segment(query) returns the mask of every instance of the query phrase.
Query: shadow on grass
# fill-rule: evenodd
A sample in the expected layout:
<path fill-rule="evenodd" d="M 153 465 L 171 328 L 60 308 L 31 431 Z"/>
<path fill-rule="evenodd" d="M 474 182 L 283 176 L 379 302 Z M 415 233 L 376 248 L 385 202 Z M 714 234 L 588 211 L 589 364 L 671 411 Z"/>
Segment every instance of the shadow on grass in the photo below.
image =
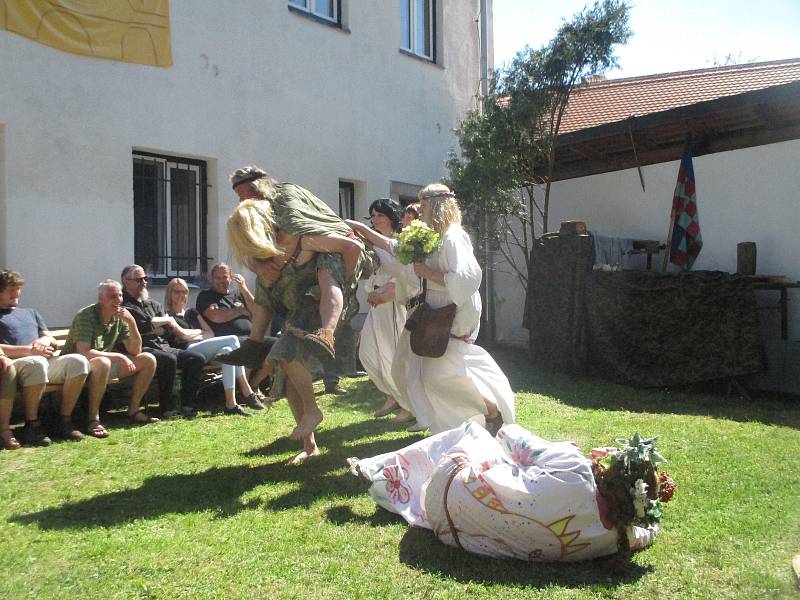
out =
<path fill-rule="evenodd" d="M 513 352 L 506 350 L 496 350 L 493 355 L 509 379 L 513 390 L 517 393 L 529 393 L 550 396 L 567 405 L 584 409 L 615 410 L 659 414 L 673 414 L 707 416 L 743 422 L 757 422 L 800 429 L 800 402 L 797 398 L 753 391 L 749 400 L 736 394 L 726 395 L 726 386 L 719 382 L 676 388 L 638 388 L 590 377 L 574 377 L 567 374 L 557 373 L 529 364 L 524 352 Z"/>
<path fill-rule="evenodd" d="M 439 541 L 430 530 L 410 526 L 404 534 L 399 546 L 399 560 L 416 569 L 440 576 L 456 579 L 463 582 L 541 587 L 552 585 L 575 587 L 593 586 L 607 588 L 634 582 L 652 570 L 629 561 L 620 563 L 617 557 L 609 557 L 574 563 L 532 563 L 524 561 L 483 557 L 449 546 Z M 399 515 L 377 508 L 371 516 L 355 514 L 348 505 L 331 507 L 326 512 L 326 518 L 337 526 L 354 523 L 378 527 L 406 523 Z"/>
<path fill-rule="evenodd" d="M 588 561 L 569 563 L 536 563 L 505 559 L 495 559 L 479 556 L 441 543 L 429 529 L 409 528 L 400 542 L 399 553 L 400 560 L 411 567 L 437 575 L 442 575 L 464 582 L 541 587 L 552 585 L 568 587 L 581 587 L 590 586 L 607 589 L 612 589 L 618 585 L 634 583 L 653 569 L 630 562 L 619 564 L 619 559 L 613 556 Z"/>
<path fill-rule="evenodd" d="M 35 524 L 44 529 L 75 529 L 112 526 L 141 519 L 155 519 L 167 514 L 186 514 L 211 510 L 220 518 L 232 516 L 243 510 L 262 508 L 275 511 L 306 507 L 325 497 L 355 497 L 366 493 L 366 483 L 348 474 L 346 458 L 353 456 L 372 456 L 394 450 L 418 440 L 422 436 L 409 436 L 402 439 L 372 440 L 368 439 L 391 430 L 390 425 L 367 421 L 325 431 L 325 446 L 321 455 L 301 466 L 290 466 L 283 460 L 261 465 L 246 464 L 227 467 L 216 467 L 197 473 L 162 475 L 147 478 L 138 488 L 121 490 L 28 514 L 16 515 L 9 520 L 22 524 Z M 256 498 L 243 502 L 240 497 L 265 483 L 290 483 L 294 489 L 275 498 L 267 499 Z M 246 456 L 271 456 L 299 450 L 297 445 L 282 439 L 248 452 Z"/>

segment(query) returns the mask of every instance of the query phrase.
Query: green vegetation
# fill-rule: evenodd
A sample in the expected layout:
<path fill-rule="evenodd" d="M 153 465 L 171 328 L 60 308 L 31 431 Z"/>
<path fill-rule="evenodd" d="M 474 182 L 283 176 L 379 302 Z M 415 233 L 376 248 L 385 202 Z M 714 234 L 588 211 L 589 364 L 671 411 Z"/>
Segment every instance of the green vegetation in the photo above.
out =
<path fill-rule="evenodd" d="M 449 172 L 448 183 L 456 192 L 468 228 L 476 234 L 480 247 L 488 246 L 499 251 L 522 285 L 527 287 L 530 253 L 534 240 L 549 230 L 550 187 L 555 175 L 555 156 L 562 121 L 572 92 L 586 78 L 604 73 L 618 64 L 614 52 L 633 35 L 628 25 L 629 5 L 623 0 L 598 0 L 562 23 L 553 39 L 538 50 L 525 46 L 512 60 L 494 73 L 489 91 L 481 100 L 480 107 L 467 113 L 456 130 L 460 151 L 451 153 L 446 162 Z"/>
<path fill-rule="evenodd" d="M 662 533 L 654 546 L 633 556 L 627 570 L 614 573 L 609 559 L 573 564 L 535 564 L 479 558 L 439 543 L 429 531 L 408 528 L 401 519 L 376 508 L 365 492 L 365 484 L 347 473 L 346 457 L 365 457 L 400 447 L 420 438 L 370 414 L 381 404 L 377 391 L 367 380 L 347 380 L 351 393 L 320 398 L 327 417 L 319 434 L 323 456 L 301 467 L 286 466 L 296 447 L 285 439 L 293 423 L 285 401 L 247 420 L 205 411 L 194 421 L 172 421 L 145 427 L 128 427 L 110 417 L 111 438 L 0 453 L 0 596 L 7 598 L 672 598 L 780 598 L 794 595 L 790 558 L 800 550 L 800 404 L 795 400 L 756 398 L 751 401 L 704 394 L 635 389 L 590 379 L 573 379 L 533 369 L 515 353 L 496 354 L 518 393 L 518 422 L 548 439 L 572 439 L 585 450 L 637 432 L 660 435 L 659 448 L 669 461 L 664 466 L 678 483 L 673 501 L 666 505 Z"/>

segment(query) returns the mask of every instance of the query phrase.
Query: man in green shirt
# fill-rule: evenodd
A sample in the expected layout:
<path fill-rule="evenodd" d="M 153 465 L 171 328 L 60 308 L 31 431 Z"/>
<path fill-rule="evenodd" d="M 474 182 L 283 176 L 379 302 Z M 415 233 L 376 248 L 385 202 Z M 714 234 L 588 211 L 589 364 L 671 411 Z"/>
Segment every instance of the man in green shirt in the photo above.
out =
<path fill-rule="evenodd" d="M 142 340 L 133 317 L 122 305 L 122 285 L 115 280 L 107 279 L 99 285 L 98 302 L 80 310 L 74 318 L 62 354 L 77 353 L 87 358 L 92 366 L 89 391 L 89 417 L 88 432 L 96 437 L 108 437 L 108 432 L 99 421 L 99 408 L 109 380 L 115 378 L 122 379 L 133 376 L 133 382 L 128 411 L 128 417 L 132 423 L 151 423 L 159 420 L 145 414 L 140 404 L 152 381 L 156 366 L 155 358 L 150 354 L 142 352 Z M 124 345 L 125 353 L 115 351 L 118 344 Z"/>

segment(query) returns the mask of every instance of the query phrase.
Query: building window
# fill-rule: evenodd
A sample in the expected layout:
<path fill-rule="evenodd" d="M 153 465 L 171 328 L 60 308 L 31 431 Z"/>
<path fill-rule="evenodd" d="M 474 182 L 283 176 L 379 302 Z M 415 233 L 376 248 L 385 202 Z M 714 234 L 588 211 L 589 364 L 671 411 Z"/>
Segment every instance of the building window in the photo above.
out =
<path fill-rule="evenodd" d="M 156 280 L 179 276 L 192 280 L 202 279 L 206 272 L 208 263 L 206 239 L 207 189 L 206 161 L 133 151 L 134 238 L 134 252 L 135 262 L 143 267 L 146 273 Z"/>
<path fill-rule="evenodd" d="M 346 219 L 355 219 L 355 183 L 350 182 L 339 181 L 339 217 Z"/>
<path fill-rule="evenodd" d="M 434 18 L 435 10 L 435 0 L 400 0 L 401 10 L 401 48 L 409 52 L 432 61 L 435 60 L 434 52 L 435 22 Z"/>
<path fill-rule="evenodd" d="M 289 0 L 289 5 L 290 9 L 298 10 L 328 22 L 341 25 L 341 8 L 340 4 L 341 0 Z"/>

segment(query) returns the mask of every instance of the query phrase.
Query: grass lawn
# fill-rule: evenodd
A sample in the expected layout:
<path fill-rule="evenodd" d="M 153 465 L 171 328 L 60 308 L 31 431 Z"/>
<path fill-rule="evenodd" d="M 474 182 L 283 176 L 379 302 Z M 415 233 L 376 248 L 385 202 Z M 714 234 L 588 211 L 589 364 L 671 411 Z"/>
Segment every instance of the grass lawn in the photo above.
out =
<path fill-rule="evenodd" d="M 285 465 L 296 447 L 285 439 L 293 423 L 285 401 L 247 420 L 204 411 L 194 421 L 174 421 L 136 428 L 112 421 L 111 438 L 0 453 L 0 598 L 379 598 L 797 598 L 791 568 L 791 557 L 800 552 L 800 400 L 754 398 L 752 403 L 739 398 L 631 388 L 591 379 L 578 379 L 542 372 L 524 363 L 521 353 L 496 354 L 517 392 L 518 422 L 547 439 L 573 439 L 585 450 L 637 432 L 661 435 L 659 446 L 669 461 L 665 466 L 679 485 L 675 497 L 666 507 L 662 533 L 652 547 L 634 555 L 627 573 L 611 574 L 608 558 L 578 564 L 542 564 L 484 559 L 441 544 L 429 531 L 408 528 L 401 519 L 377 508 L 365 493 L 366 484 L 347 473 L 347 457 L 368 457 L 421 439 L 371 415 L 381 402 L 375 388 L 365 380 L 346 381 L 348 395 L 320 397 L 326 417 L 318 437 L 323 449 L 322 457 L 299 468 Z"/>

